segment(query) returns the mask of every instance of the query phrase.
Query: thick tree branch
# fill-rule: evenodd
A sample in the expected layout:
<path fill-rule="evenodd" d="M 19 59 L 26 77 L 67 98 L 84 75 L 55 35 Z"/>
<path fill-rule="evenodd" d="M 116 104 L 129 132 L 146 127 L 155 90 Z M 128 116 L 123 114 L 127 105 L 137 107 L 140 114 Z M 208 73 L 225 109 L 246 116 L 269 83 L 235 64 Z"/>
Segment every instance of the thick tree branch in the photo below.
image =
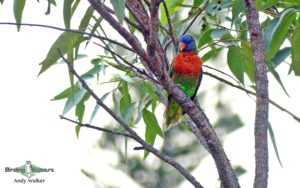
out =
<path fill-rule="evenodd" d="M 144 6 L 141 1 L 142 0 L 128 0 L 126 1 L 127 9 L 129 10 L 139 23 L 147 32 L 143 33 L 145 41 L 147 44 L 156 42 L 157 53 L 163 61 L 164 63 L 162 68 L 168 70 L 169 66 L 169 62 L 165 54 L 162 46 L 159 40 L 153 41 L 150 40 L 150 28 L 151 23 L 150 18 Z M 167 30 L 163 27 L 160 24 L 159 26 L 169 34 L 171 35 L 168 30 Z M 150 2 L 146 1 L 145 2 L 149 7 L 149 9 L 151 9 L 150 4 Z M 160 3 L 159 1 L 156 3 Z"/>
<path fill-rule="evenodd" d="M 261 26 L 259 22 L 258 14 L 254 0 L 245 0 L 247 22 L 249 30 L 252 50 L 254 58 L 254 70 L 257 96 L 256 99 L 255 129 L 255 152 L 256 164 L 255 173 L 254 188 L 266 188 L 268 183 L 268 144 L 267 140 L 268 116 L 269 105 L 268 88 L 268 82 L 266 66 L 265 55 L 264 43 L 262 31 Z"/>
<path fill-rule="evenodd" d="M 162 85 L 166 90 L 183 109 L 187 113 L 188 113 L 198 128 L 205 139 L 207 143 L 209 149 L 215 161 L 223 187 L 239 187 L 238 181 L 236 176 L 218 138 L 211 125 L 208 119 L 204 113 L 200 108 L 196 106 L 194 102 L 189 99 L 173 82 L 167 74 L 166 70 L 162 68 L 163 62 L 161 62 L 161 59 L 156 56 L 151 57 L 151 62 L 150 58 L 140 44 L 137 38 L 136 38 L 117 22 L 107 11 L 103 6 L 102 3 L 96 0 L 89 0 L 90 3 L 94 8 L 104 19 L 110 23 L 113 28 L 117 30 L 122 37 L 129 43 L 136 52 L 148 66 L 150 69 L 157 77 L 161 81 Z"/>
<path fill-rule="evenodd" d="M 122 118 L 115 113 L 107 106 L 103 103 L 103 102 L 94 92 L 88 85 L 80 76 L 74 69 L 72 65 L 68 62 L 68 60 L 64 58 L 60 50 L 58 48 L 58 51 L 60 55 L 67 64 L 69 68 L 69 70 L 79 81 L 81 83 L 83 88 L 95 99 L 97 104 L 101 106 L 104 110 L 110 114 L 110 116 L 114 118 L 131 136 L 135 141 L 142 145 L 144 149 L 150 152 L 155 155 L 162 160 L 167 163 L 174 167 L 179 172 L 192 184 L 197 188 L 202 188 L 201 184 L 183 167 L 177 162 L 160 151 L 156 149 L 147 143 L 133 130 L 130 127 Z"/>

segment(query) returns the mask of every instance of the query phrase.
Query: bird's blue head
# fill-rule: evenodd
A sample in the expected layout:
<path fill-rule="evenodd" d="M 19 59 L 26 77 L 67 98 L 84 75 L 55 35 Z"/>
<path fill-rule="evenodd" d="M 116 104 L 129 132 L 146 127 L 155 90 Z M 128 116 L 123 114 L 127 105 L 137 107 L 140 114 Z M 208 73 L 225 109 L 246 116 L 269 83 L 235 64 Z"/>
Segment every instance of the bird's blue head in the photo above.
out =
<path fill-rule="evenodd" d="M 195 51 L 196 47 L 196 43 L 194 38 L 190 35 L 187 34 L 182 36 L 179 39 L 179 51 L 182 52 L 188 52 Z"/>

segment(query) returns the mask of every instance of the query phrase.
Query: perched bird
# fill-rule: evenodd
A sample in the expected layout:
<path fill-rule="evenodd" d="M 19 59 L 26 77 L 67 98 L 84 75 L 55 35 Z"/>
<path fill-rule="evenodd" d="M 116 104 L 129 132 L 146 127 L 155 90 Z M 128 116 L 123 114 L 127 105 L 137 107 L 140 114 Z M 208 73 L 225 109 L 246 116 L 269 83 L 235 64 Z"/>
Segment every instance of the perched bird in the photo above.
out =
<path fill-rule="evenodd" d="M 197 55 L 196 44 L 195 39 L 190 35 L 186 34 L 179 38 L 179 50 L 178 54 L 174 57 L 173 62 L 171 66 L 170 72 L 170 76 L 174 82 L 185 94 L 189 96 L 192 101 L 196 95 L 198 89 L 200 85 L 202 78 L 202 66 L 203 62 Z M 176 103 L 174 99 L 173 100 L 169 94 L 168 99 L 168 103 L 166 108 L 165 115 L 166 123 L 165 121 L 166 130 L 180 122 L 183 112 L 181 107 Z"/>

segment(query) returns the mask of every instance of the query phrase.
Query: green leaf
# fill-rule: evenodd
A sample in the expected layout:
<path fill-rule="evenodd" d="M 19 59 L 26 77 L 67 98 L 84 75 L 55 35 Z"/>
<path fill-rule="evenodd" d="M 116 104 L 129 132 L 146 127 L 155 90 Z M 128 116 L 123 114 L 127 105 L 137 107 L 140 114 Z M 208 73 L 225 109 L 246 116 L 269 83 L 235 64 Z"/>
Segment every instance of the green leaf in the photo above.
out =
<path fill-rule="evenodd" d="M 128 86 L 127 82 L 122 82 L 121 88 L 120 89 L 123 96 L 121 97 L 120 102 L 120 112 L 122 117 L 124 117 L 124 113 L 125 115 L 126 110 L 130 104 L 131 102 L 131 97 L 128 90 Z"/>
<path fill-rule="evenodd" d="M 232 27 L 235 23 L 237 19 L 238 21 L 239 17 L 239 14 L 244 11 L 245 7 L 244 6 L 244 0 L 235 0 L 232 6 L 232 25 L 231 23 Z"/>
<path fill-rule="evenodd" d="M 169 14 L 171 16 L 172 14 L 180 9 L 180 6 L 179 5 L 183 3 L 183 0 L 167 0 L 166 3 Z M 167 22 L 167 17 L 165 11 L 165 9 L 162 3 L 161 2 L 160 9 L 160 21 L 162 25 L 165 25 Z"/>
<path fill-rule="evenodd" d="M 154 145 L 155 139 L 157 134 L 163 138 L 163 134 L 161 129 L 158 124 L 155 115 L 151 112 L 149 111 L 145 108 L 143 111 L 143 118 L 145 125 L 146 123 L 145 139 L 148 144 L 153 145 Z M 145 150 L 144 153 L 144 159 L 146 159 L 149 154 L 149 152 Z"/>
<path fill-rule="evenodd" d="M 124 121 L 128 124 L 130 124 L 130 120 L 133 115 L 133 113 L 135 109 L 135 102 L 130 104 L 129 104 L 125 110 L 122 116 Z"/>
<path fill-rule="evenodd" d="M 222 48 L 215 48 L 209 51 L 204 55 L 203 56 L 202 58 L 201 58 L 203 62 L 205 62 L 212 58 L 216 57 L 218 55 Z"/>
<path fill-rule="evenodd" d="M 95 116 L 100 108 L 101 107 L 97 104 L 96 104 L 93 111 L 89 121 L 89 123 L 91 123 L 95 117 Z M 104 101 L 111 92 L 108 92 L 104 94 L 100 99 L 102 101 Z"/>
<path fill-rule="evenodd" d="M 79 138 L 79 135 L 81 127 L 80 125 L 76 125 L 75 127 L 75 131 L 77 139 Z"/>
<path fill-rule="evenodd" d="M 120 113 L 120 111 L 119 100 L 117 98 L 116 93 L 117 92 L 113 91 L 112 98 L 113 98 L 114 108 L 115 114 L 116 112 L 119 116 Z"/>
<path fill-rule="evenodd" d="M 233 1 L 229 0 L 227 1 L 222 1 L 220 5 L 220 8 L 223 9 L 228 8 L 233 5 Z"/>
<path fill-rule="evenodd" d="M 214 29 L 210 29 L 206 31 L 201 35 L 201 37 L 199 39 L 198 44 L 198 48 L 200 48 L 206 44 L 208 44 L 212 42 L 213 41 L 211 37 L 211 33 L 215 30 Z"/>
<path fill-rule="evenodd" d="M 75 111 L 75 115 L 76 115 L 79 122 L 82 123 L 83 118 L 85 110 L 85 105 L 84 103 L 89 99 L 90 95 L 89 93 L 85 93 L 84 97 L 81 100 L 76 106 Z"/>
<path fill-rule="evenodd" d="M 243 60 L 240 54 L 240 48 L 236 46 L 230 46 L 228 51 L 227 56 L 228 65 L 231 71 L 239 81 L 243 84 L 244 84 L 244 71 Z"/>
<path fill-rule="evenodd" d="M 252 50 L 250 46 L 250 44 L 246 43 L 242 43 L 242 48 L 240 50 L 240 54 L 243 60 L 243 62 L 244 70 L 249 79 L 253 84 L 254 82 L 254 62 L 253 57 Z"/>
<path fill-rule="evenodd" d="M 256 6 L 258 10 L 264 10 L 271 7 L 279 1 L 277 0 L 256 0 Z"/>
<path fill-rule="evenodd" d="M 270 34 L 271 34 L 270 39 L 270 43 L 269 45 L 270 49 L 269 53 L 267 57 L 269 58 L 273 58 L 277 52 L 284 41 L 287 35 L 289 30 L 289 26 L 294 19 L 296 15 L 295 13 L 296 9 L 292 8 L 288 8 L 290 9 L 285 10 L 281 13 L 278 21 L 274 27 L 274 28 Z"/>
<path fill-rule="evenodd" d="M 228 31 L 230 30 L 224 29 L 214 29 L 211 34 L 211 37 L 212 39 L 221 38 L 223 35 L 231 33 Z"/>
<path fill-rule="evenodd" d="M 64 54 L 65 54 L 71 50 L 80 42 L 82 42 L 78 40 L 80 34 L 67 32 L 63 32 L 59 37 L 54 43 L 51 47 L 47 55 L 47 57 L 39 64 L 42 64 L 42 67 L 39 73 L 39 75 L 45 71 L 50 67 L 57 62 L 58 59 L 60 59 L 60 56 L 57 50 L 58 49 L 60 49 L 63 55 Z"/>
<path fill-rule="evenodd" d="M 291 53 L 291 49 L 290 47 L 286 47 L 282 49 L 277 52 L 274 58 L 271 59 L 273 60 L 271 60 L 274 66 L 275 69 L 279 64 L 280 64 L 288 57 L 289 57 Z"/>
<path fill-rule="evenodd" d="M 14 9 L 14 16 L 17 24 L 20 24 L 22 20 L 22 16 L 26 1 L 27 0 L 14 0 L 13 11 Z M 20 31 L 21 25 L 17 25 L 17 30 Z M 3 1 L 2 2 L 3 4 Z"/>
<path fill-rule="evenodd" d="M 67 59 L 68 61 L 71 65 L 72 67 L 74 64 L 74 50 L 72 50 L 68 52 L 67 55 Z M 74 87 L 74 75 L 71 73 L 70 68 L 68 65 L 68 70 L 69 78 L 71 86 L 72 87 Z"/>
<path fill-rule="evenodd" d="M 268 55 L 270 51 L 270 47 L 271 35 L 273 31 L 279 20 L 279 17 L 275 18 L 273 20 L 269 21 L 268 21 L 264 34 L 263 32 L 264 37 L 265 53 Z"/>
<path fill-rule="evenodd" d="M 135 32 L 136 28 L 133 26 L 129 24 L 128 25 L 129 29 L 132 34 Z M 136 21 L 133 15 L 129 12 L 129 18 L 132 22 L 136 22 Z"/>
<path fill-rule="evenodd" d="M 145 137 L 145 141 L 149 144 L 153 146 L 156 138 L 156 134 L 152 132 L 150 128 L 147 126 L 146 125 Z M 144 151 L 144 158 L 143 156 L 144 160 L 145 160 L 149 154 L 149 151 L 145 150 Z"/>
<path fill-rule="evenodd" d="M 57 5 L 55 0 L 50 0 L 50 3 L 54 5 L 55 7 Z"/>
<path fill-rule="evenodd" d="M 134 83 L 134 80 L 130 77 L 126 75 L 120 75 L 120 78 L 125 81 L 129 83 Z"/>
<path fill-rule="evenodd" d="M 153 133 L 158 135 L 163 138 L 163 134 L 161 129 L 154 114 L 154 113 L 151 112 L 146 109 L 144 109 L 143 112 L 143 119 L 147 127 L 149 127 L 149 128 Z"/>
<path fill-rule="evenodd" d="M 3 4 L 4 0 L 0 0 L 1 6 Z"/>
<path fill-rule="evenodd" d="M 125 17 L 125 2 L 127 1 L 123 0 L 111 0 L 111 2 L 113 6 L 114 12 L 120 23 L 122 24 Z"/>
<path fill-rule="evenodd" d="M 282 164 L 279 154 L 278 149 L 276 142 L 275 136 L 271 125 L 272 124 L 268 123 L 268 130 L 272 143 L 274 149 L 276 154 L 276 156 L 281 167 L 283 167 Z"/>
<path fill-rule="evenodd" d="M 86 93 L 80 102 L 76 105 L 75 114 L 76 115 L 79 122 L 82 123 L 83 118 L 85 110 L 85 105 L 84 103 L 89 99 L 90 95 L 89 93 Z M 75 132 L 78 139 L 79 137 L 79 135 L 81 127 L 82 126 L 78 125 L 75 128 Z"/>
<path fill-rule="evenodd" d="M 71 12 L 71 9 L 73 0 L 64 0 L 63 9 L 63 15 L 65 27 L 66 29 L 70 29 Z"/>
<path fill-rule="evenodd" d="M 203 0 L 194 0 L 194 1 L 193 5 L 196 6 L 200 6 L 203 2 Z"/>
<path fill-rule="evenodd" d="M 292 48 L 291 52 L 292 56 L 292 62 L 291 67 L 294 72 L 296 76 L 300 76 L 300 26 L 298 26 L 294 32 L 293 34 L 292 41 Z"/>
<path fill-rule="evenodd" d="M 280 76 L 276 70 L 275 69 L 273 65 L 270 60 L 267 59 L 266 61 L 268 69 L 272 74 L 277 81 L 280 85 L 284 91 L 287 96 L 289 96 L 288 92 L 287 91 L 284 86 L 284 85 L 281 80 Z"/>
<path fill-rule="evenodd" d="M 88 77 L 93 77 L 97 74 L 102 70 L 102 66 L 100 65 L 95 65 L 94 67 L 82 75 L 82 77 L 85 77 L 83 78 Z"/>
<path fill-rule="evenodd" d="M 76 0 L 75 3 L 74 0 L 72 0 L 72 4 L 73 4 L 72 8 L 71 8 L 71 18 L 73 15 L 76 9 L 76 10 L 80 2 L 80 0 Z M 74 2 L 74 3 L 73 3 Z"/>
<path fill-rule="evenodd" d="M 293 5 L 300 6 L 300 1 L 298 0 L 284 0 L 284 2 L 288 3 Z"/>
<path fill-rule="evenodd" d="M 86 93 L 86 90 L 82 88 L 80 88 L 80 89 L 73 92 L 72 95 L 69 96 L 66 103 L 64 107 L 63 113 L 62 114 L 64 115 L 76 105 L 80 102 Z"/>
<path fill-rule="evenodd" d="M 91 6 L 86 10 L 85 14 L 82 19 L 79 26 L 79 30 L 81 31 L 85 31 L 87 28 L 89 23 L 94 11 L 94 8 Z"/>
<path fill-rule="evenodd" d="M 248 171 L 241 166 L 236 166 L 238 167 L 234 167 L 234 170 L 236 174 L 238 177 L 246 173 Z"/>
<path fill-rule="evenodd" d="M 96 179 L 95 175 L 83 169 L 80 169 L 81 173 L 90 179 L 94 181 L 96 180 Z"/>
<path fill-rule="evenodd" d="M 52 100 L 59 100 L 64 99 L 70 96 L 72 93 L 78 91 L 76 90 L 80 90 L 80 87 L 77 85 L 73 87 L 70 87 L 66 89 L 51 99 Z"/>

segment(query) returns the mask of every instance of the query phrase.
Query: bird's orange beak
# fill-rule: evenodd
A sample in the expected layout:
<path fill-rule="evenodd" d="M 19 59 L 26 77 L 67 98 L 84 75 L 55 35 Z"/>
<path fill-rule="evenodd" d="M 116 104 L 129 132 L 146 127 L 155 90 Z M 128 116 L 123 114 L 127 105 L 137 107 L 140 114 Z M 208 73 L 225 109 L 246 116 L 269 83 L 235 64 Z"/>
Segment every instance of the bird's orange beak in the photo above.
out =
<path fill-rule="evenodd" d="M 186 46 L 185 43 L 180 42 L 179 47 L 180 51 L 183 51 L 184 50 Z"/>

